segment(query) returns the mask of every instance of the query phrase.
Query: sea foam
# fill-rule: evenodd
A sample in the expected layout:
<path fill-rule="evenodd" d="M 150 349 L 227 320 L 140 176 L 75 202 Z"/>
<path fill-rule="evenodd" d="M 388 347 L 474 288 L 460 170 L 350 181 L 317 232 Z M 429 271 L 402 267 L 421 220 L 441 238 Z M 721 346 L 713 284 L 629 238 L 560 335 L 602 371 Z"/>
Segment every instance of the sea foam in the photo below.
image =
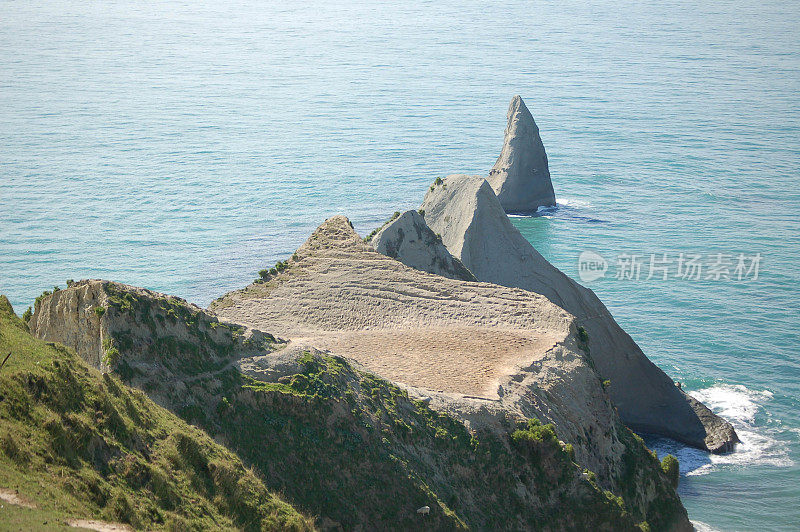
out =
<path fill-rule="evenodd" d="M 741 441 L 732 453 L 716 455 L 686 446 L 671 440 L 659 438 L 649 440 L 650 447 L 661 457 L 667 454 L 674 454 L 679 460 L 681 473 L 689 476 L 708 474 L 720 468 L 740 467 L 752 465 L 770 465 L 778 467 L 787 467 L 795 464 L 789 456 L 787 443 L 778 439 L 775 435 L 775 430 L 758 422 L 756 418 L 773 396 L 772 392 L 751 390 L 742 385 L 719 384 L 708 388 L 689 392 L 692 396 L 701 401 L 716 413 L 733 424 Z"/>

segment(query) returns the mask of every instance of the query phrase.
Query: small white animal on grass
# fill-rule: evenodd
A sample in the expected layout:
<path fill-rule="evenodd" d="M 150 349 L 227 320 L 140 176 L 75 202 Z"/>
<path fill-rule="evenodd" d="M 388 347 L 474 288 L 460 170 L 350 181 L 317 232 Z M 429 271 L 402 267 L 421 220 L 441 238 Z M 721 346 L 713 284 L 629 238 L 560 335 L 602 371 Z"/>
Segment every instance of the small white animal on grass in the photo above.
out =
<path fill-rule="evenodd" d="M 418 514 L 427 515 L 430 513 L 430 507 L 426 505 L 418 509 L 417 512 Z"/>

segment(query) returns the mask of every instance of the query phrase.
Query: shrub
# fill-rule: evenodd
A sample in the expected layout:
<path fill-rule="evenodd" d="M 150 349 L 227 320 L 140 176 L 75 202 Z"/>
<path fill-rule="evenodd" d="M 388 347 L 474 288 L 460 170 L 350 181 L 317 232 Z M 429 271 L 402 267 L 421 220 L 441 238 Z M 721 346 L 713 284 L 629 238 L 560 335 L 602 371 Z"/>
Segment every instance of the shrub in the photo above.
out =
<path fill-rule="evenodd" d="M 673 486 L 673 487 L 677 488 L 679 481 L 679 463 L 676 457 L 670 454 L 666 455 L 661 463 L 661 469 L 666 475 Z"/>
<path fill-rule="evenodd" d="M 534 418 L 528 421 L 527 427 L 523 430 L 516 430 L 512 435 L 512 439 L 516 444 L 533 443 L 546 443 L 559 442 L 555 432 L 555 428 L 553 424 L 542 425 L 539 420 Z"/>
<path fill-rule="evenodd" d="M 7 456 L 17 463 L 23 463 L 27 462 L 27 454 L 24 449 L 18 442 L 14 435 L 7 431 L 0 439 L 0 450 Z"/>
<path fill-rule="evenodd" d="M 578 338 L 580 341 L 585 343 L 588 342 L 589 338 L 588 334 L 584 327 L 580 326 L 577 329 Z"/>
<path fill-rule="evenodd" d="M 107 338 L 103 340 L 103 347 L 104 351 L 103 362 L 109 366 L 114 366 L 119 359 L 121 354 L 115 345 L 113 339 Z"/>
<path fill-rule="evenodd" d="M 611 385 L 611 381 L 609 380 L 606 380 L 602 381 L 602 386 L 604 390 L 609 388 Z"/>
<path fill-rule="evenodd" d="M 94 310 L 95 314 L 99 317 L 102 317 L 104 314 L 106 309 L 105 308 L 101 306 L 98 306 L 94 308 Z"/>
<path fill-rule="evenodd" d="M 268 278 L 269 274 L 269 270 L 267 269 L 263 269 L 258 272 L 260 278 L 265 280 Z"/>
<path fill-rule="evenodd" d="M 442 181 L 441 177 L 437 177 L 435 181 L 434 182 L 435 185 L 441 185 L 443 183 L 443 179 Z"/>
<path fill-rule="evenodd" d="M 23 315 L 22 313 L 22 318 L 25 323 L 29 322 L 32 316 L 32 310 L 30 306 L 24 311 Z"/>
<path fill-rule="evenodd" d="M 44 298 L 51 295 L 50 291 L 45 290 L 41 295 L 37 297 L 34 304 L 34 308 L 36 309 Z"/>
<path fill-rule="evenodd" d="M 571 461 L 575 462 L 575 453 L 574 448 L 572 444 L 566 444 L 564 447 L 564 451 L 566 452 L 569 457 Z"/>
<path fill-rule="evenodd" d="M 418 212 L 420 215 L 424 217 L 425 215 L 425 210 L 423 209 L 419 209 Z"/>

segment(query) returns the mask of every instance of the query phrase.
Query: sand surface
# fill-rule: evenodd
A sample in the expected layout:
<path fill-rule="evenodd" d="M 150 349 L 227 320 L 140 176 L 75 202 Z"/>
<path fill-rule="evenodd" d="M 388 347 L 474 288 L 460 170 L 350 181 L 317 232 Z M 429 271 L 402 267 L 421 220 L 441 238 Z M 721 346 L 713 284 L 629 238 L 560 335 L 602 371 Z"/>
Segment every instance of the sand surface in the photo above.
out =
<path fill-rule="evenodd" d="M 376 252 L 362 242 L 343 217 L 334 217 L 320 227 L 298 251 L 288 270 L 263 284 L 255 284 L 227 295 L 210 306 L 221 318 L 272 333 L 297 345 L 309 345 L 357 360 L 370 371 L 388 379 L 421 388 L 491 398 L 497 397 L 497 380 L 514 372 L 514 367 L 530 365 L 568 334 L 572 316 L 538 294 L 486 283 L 459 281 L 415 270 Z"/>

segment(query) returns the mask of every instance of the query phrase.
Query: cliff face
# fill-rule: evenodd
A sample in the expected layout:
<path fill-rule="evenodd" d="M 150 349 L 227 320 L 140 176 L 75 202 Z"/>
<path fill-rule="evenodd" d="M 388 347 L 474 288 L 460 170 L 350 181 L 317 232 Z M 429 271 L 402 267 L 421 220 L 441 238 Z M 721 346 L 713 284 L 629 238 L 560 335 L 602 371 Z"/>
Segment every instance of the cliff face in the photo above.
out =
<path fill-rule="evenodd" d="M 658 464 L 618 421 L 597 377 L 585 363 L 569 316 L 539 296 L 544 308 L 536 315 L 552 329 L 556 343 L 541 358 L 532 376 L 523 368 L 509 377 L 502 397 L 520 396 L 516 412 L 505 408 L 498 399 L 490 415 L 472 415 L 471 431 L 447 410 L 460 411 L 458 396 L 405 390 L 354 365 L 346 359 L 305 347 L 288 347 L 264 333 L 220 322 L 216 317 L 177 299 L 120 284 L 101 281 L 84 281 L 42 299 L 29 325 L 38 337 L 72 342 L 86 359 L 98 361 L 97 344 L 104 350 L 96 365 L 106 367 L 226 445 L 258 470 L 270 489 L 280 490 L 294 503 L 320 516 L 320 527 L 409 528 L 421 525 L 416 509 L 427 504 L 426 528 L 576 529 L 625 530 L 646 519 L 654 529 L 689 529 L 685 511 Z M 354 249 L 391 269 L 424 275 L 366 248 L 341 217 L 317 231 L 286 270 L 256 288 L 280 296 L 283 284 L 309 277 L 316 253 L 330 259 L 323 267 L 335 269 L 334 262 L 352 263 Z M 550 413 L 565 430 L 589 431 L 584 439 L 575 438 L 575 459 L 586 461 L 597 441 L 607 438 L 610 461 L 599 484 L 572 462 L 572 450 L 560 444 L 553 429 L 523 422 L 522 410 Z M 478 291 L 466 299 L 488 297 L 487 292 L 504 288 L 469 282 Z M 247 298 L 221 300 L 216 307 L 230 311 Z M 278 321 L 282 329 L 304 315 L 297 312 Z M 296 306 L 315 313 L 315 302 L 307 299 Z M 612 486 L 624 499 L 624 504 L 601 487 Z M 541 389 L 525 385 L 525 379 L 541 380 Z M 351 279 L 338 289 L 350 291 L 358 284 Z M 267 324 L 269 310 L 254 313 Z M 473 399 L 478 408 L 494 401 Z M 448 404 L 439 411 L 429 408 L 435 403 Z M 302 330 L 308 332 L 312 324 L 307 316 Z M 527 395 L 514 386 L 532 390 Z"/>
<path fill-rule="evenodd" d="M 534 213 L 540 206 L 554 206 L 556 202 L 550 175 L 547 156 L 539 134 L 539 130 L 532 116 L 520 96 L 514 96 L 508 110 L 508 119 L 502 151 L 487 179 L 497 196 L 506 213 Z"/>
<path fill-rule="evenodd" d="M 380 229 L 370 242 L 377 252 L 396 259 L 402 258 L 401 262 L 413 268 L 450 278 L 471 281 L 477 281 L 475 277 L 458 259 L 454 258 L 443 244 L 440 239 L 426 224 L 421 214 L 416 211 L 407 211 Z"/>
<path fill-rule="evenodd" d="M 224 296 L 213 303 L 211 309 L 225 319 L 251 327 L 266 328 L 298 345 L 314 345 L 360 363 L 365 369 L 404 386 L 411 396 L 426 400 L 434 409 L 447 412 L 465 422 L 470 429 L 503 433 L 503 418 L 537 418 L 554 424 L 559 437 L 573 446 L 577 462 L 596 472 L 601 485 L 619 491 L 635 486 L 625 497 L 635 515 L 644 516 L 660 498 L 668 498 L 644 447 L 621 423 L 587 354 L 588 347 L 582 339 L 572 316 L 539 294 L 490 284 L 460 281 L 416 271 L 380 254 L 361 242 L 345 217 L 329 218 L 297 251 L 286 269 L 272 278 Z"/>
<path fill-rule="evenodd" d="M 544 296 L 550 301 L 576 317 L 576 325 L 583 327 L 588 334 L 591 356 L 602 378 L 611 380 L 610 393 L 624 422 L 634 430 L 663 435 L 715 452 L 729 451 L 738 440 L 731 425 L 712 413 L 700 403 L 692 400 L 674 385 L 673 381 L 648 359 L 628 334 L 624 332 L 594 293 L 570 279 L 542 257 L 509 221 L 489 184 L 479 176 L 452 175 L 427 193 L 422 205 L 427 225 L 442 237 L 444 244 L 480 280 L 528 290 Z"/>
<path fill-rule="evenodd" d="M 159 404 L 173 406 L 164 394 L 173 391 L 162 383 L 173 381 L 176 377 L 223 369 L 238 359 L 271 350 L 276 341 L 271 335 L 220 321 L 215 317 L 179 298 L 108 281 L 88 280 L 55 292 L 37 304 L 29 325 L 32 334 L 41 339 L 61 343 L 73 349 L 93 367 L 107 372 L 111 367 L 130 384 L 148 391 Z M 180 389 L 184 385 L 176 380 L 175 385 Z"/>

